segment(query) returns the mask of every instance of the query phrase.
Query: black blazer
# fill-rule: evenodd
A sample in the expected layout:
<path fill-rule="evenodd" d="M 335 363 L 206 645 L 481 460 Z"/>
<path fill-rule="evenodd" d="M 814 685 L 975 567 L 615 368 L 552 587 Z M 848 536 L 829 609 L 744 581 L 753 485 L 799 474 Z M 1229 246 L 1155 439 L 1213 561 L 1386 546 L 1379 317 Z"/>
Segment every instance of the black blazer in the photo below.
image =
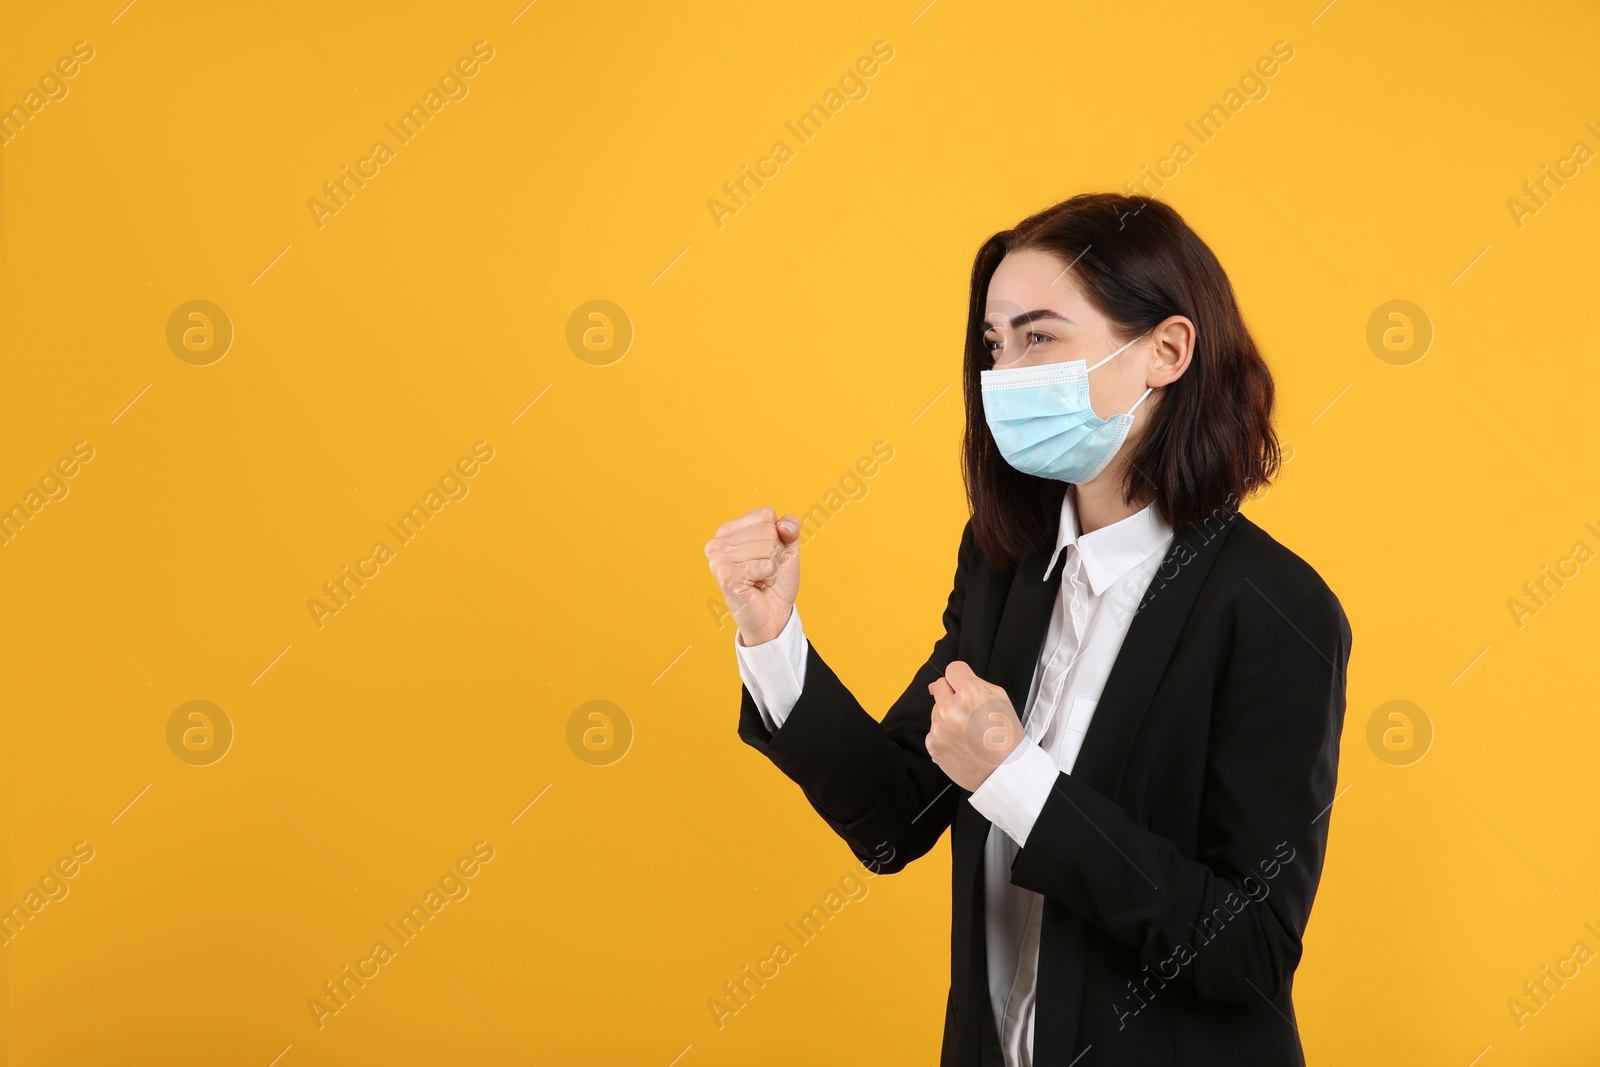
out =
<path fill-rule="evenodd" d="M 1237 511 L 1221 520 L 1182 526 L 1135 613 L 1071 773 L 1061 774 L 1011 869 L 1011 882 L 1044 895 L 1033 1049 L 1039 1067 L 1244 1064 L 1261 1067 L 1304 1063 L 1291 998 L 1292 979 L 1323 862 L 1335 788 L 1351 630 L 1339 600 L 1310 566 Z M 808 802 L 871 870 L 892 874 L 926 853 L 952 828 L 951 978 L 940 1067 L 980 1067 L 981 1013 L 992 1013 L 987 986 L 982 861 L 990 823 L 926 754 L 932 682 L 954 658 L 964 660 L 985 680 L 1004 687 L 1021 714 L 1056 596 L 1061 568 L 1045 583 L 1049 545 L 998 571 L 976 549 L 970 519 L 962 536 L 941 639 L 881 722 L 868 714 L 810 643 L 803 693 L 777 733 L 767 731 L 748 688 L 743 688 L 738 735 L 800 786 Z"/>

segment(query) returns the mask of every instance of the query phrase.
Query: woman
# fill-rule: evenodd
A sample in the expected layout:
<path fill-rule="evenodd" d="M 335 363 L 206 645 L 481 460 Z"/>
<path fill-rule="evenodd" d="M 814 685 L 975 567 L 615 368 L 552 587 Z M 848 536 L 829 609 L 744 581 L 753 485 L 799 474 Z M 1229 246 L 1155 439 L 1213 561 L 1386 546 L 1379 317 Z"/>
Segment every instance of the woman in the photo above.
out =
<path fill-rule="evenodd" d="M 1270 422 L 1275 390 L 1216 257 L 1170 206 L 1148 198 L 1086 193 L 1037 214 L 987 240 L 974 261 L 964 367 L 967 418 L 962 466 L 972 515 L 961 535 L 942 638 L 881 723 L 865 711 L 803 634 L 797 608 L 800 522 L 764 506 L 722 526 L 705 550 L 737 624 L 736 653 L 744 684 L 738 734 L 800 786 L 808 802 L 871 870 L 892 874 L 926 853 L 951 829 L 952 883 L 951 976 L 940 1066 L 1304 1064 L 1290 991 L 1326 849 L 1352 635 L 1340 602 L 1314 570 L 1237 510 L 1278 471 L 1280 449 Z"/>

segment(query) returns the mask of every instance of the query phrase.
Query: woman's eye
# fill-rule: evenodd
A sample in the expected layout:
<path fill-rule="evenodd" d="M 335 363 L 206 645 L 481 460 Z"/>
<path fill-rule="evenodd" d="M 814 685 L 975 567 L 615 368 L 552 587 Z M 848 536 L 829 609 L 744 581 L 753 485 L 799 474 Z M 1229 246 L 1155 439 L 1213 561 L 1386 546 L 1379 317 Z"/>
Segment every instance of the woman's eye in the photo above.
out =
<path fill-rule="evenodd" d="M 1055 339 L 1050 335 L 1039 332 L 1029 332 L 1023 335 L 1028 348 L 1051 342 Z M 983 344 L 990 353 L 997 352 L 1004 347 L 1004 340 L 1000 338 L 984 337 Z"/>

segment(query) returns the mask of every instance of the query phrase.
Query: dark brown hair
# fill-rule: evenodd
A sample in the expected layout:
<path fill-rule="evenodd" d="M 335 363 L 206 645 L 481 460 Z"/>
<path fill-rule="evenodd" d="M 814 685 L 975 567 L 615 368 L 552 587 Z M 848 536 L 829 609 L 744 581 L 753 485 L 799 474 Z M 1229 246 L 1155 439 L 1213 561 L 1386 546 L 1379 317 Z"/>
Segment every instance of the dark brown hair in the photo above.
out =
<path fill-rule="evenodd" d="M 991 564 L 1003 570 L 1031 549 L 1054 543 L 1066 482 L 1021 473 L 1003 459 L 985 419 L 978 375 L 993 366 L 993 354 L 984 342 L 987 290 L 997 266 L 1007 253 L 1024 249 L 1048 251 L 1061 258 L 1091 305 L 1109 320 L 1119 341 L 1131 340 L 1173 315 L 1187 316 L 1197 328 L 1191 365 L 1179 379 L 1149 397 L 1153 410 L 1125 473 L 1121 489 L 1128 505 L 1153 502 L 1173 529 L 1223 518 L 1279 471 L 1281 448 L 1271 424 L 1275 384 L 1243 321 L 1230 282 L 1214 254 L 1171 206 L 1149 197 L 1086 192 L 1037 213 L 988 239 L 976 255 L 972 274 L 964 362 L 966 424 L 963 446 L 963 472 L 978 547 Z"/>

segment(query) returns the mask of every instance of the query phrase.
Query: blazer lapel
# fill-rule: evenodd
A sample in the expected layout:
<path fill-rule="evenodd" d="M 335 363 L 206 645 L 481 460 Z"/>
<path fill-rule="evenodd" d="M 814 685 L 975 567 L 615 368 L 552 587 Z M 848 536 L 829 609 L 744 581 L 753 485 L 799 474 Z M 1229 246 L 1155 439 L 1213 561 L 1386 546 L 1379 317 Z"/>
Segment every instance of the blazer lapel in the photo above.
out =
<path fill-rule="evenodd" d="M 980 679 L 1004 687 L 1020 716 L 1031 685 L 1033 668 L 1043 644 L 1060 577 L 1058 573 L 1047 583 L 1042 579 L 1051 549 L 1043 547 L 1031 552 L 1018 561 L 1010 582 L 987 659 L 980 662 L 975 653 L 973 666 Z M 982 851 L 991 822 L 969 804 L 961 804 L 953 831 L 953 860 L 972 862 Z M 973 625 L 982 626 L 983 622 L 973 620 Z M 962 789 L 963 798 L 971 795 Z"/>
<path fill-rule="evenodd" d="M 982 679 L 1005 689 L 1020 717 L 1031 685 L 1033 670 L 1043 644 L 1060 579 L 1059 573 L 1054 574 L 1049 582 L 1043 580 L 1044 570 L 1050 558 L 1050 547 L 1042 547 L 1027 554 L 1016 565 L 987 661 L 978 672 Z M 953 861 L 978 866 L 990 826 L 990 821 L 969 804 L 961 804 L 953 831 Z M 960 790 L 964 799 L 971 794 Z"/>
<path fill-rule="evenodd" d="M 1236 511 L 1208 527 L 1187 524 L 1175 534 L 1173 542 L 1142 597 L 1103 689 L 1071 774 L 1108 797 L 1116 799 L 1127 758 L 1154 693 L 1174 653 L 1180 635 L 1222 543 L 1233 526 Z"/>
<path fill-rule="evenodd" d="M 1053 544 L 1032 550 L 1018 562 L 997 630 L 985 680 L 1005 688 L 1019 717 L 1023 717 L 1035 667 L 1044 642 L 1061 577 L 1061 567 L 1057 567 L 1048 581 L 1043 580 L 1045 569 L 1053 560 Z"/>

